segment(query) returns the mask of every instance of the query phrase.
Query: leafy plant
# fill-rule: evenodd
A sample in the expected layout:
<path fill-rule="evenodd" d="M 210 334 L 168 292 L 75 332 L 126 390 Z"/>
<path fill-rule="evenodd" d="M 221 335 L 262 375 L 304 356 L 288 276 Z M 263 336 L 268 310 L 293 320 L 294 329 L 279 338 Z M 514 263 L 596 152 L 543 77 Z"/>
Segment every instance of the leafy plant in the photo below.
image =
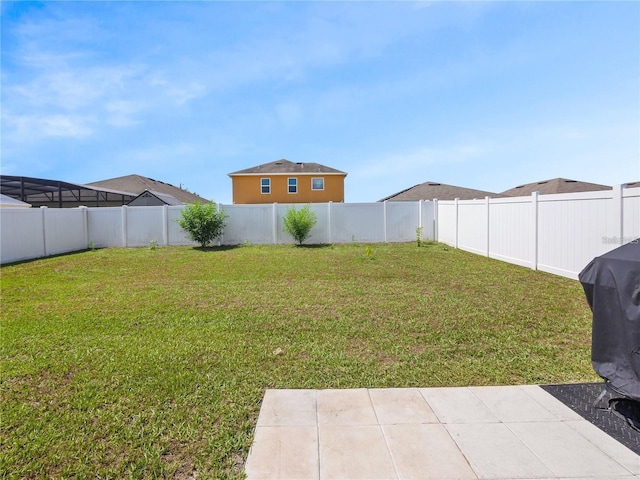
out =
<path fill-rule="evenodd" d="M 300 246 L 310 235 L 312 227 L 317 223 L 317 217 L 308 204 L 299 210 L 296 210 L 295 206 L 290 207 L 283 219 L 285 232 L 290 234 Z"/>
<path fill-rule="evenodd" d="M 225 221 L 228 216 L 224 211 L 217 209 L 214 202 L 204 204 L 200 203 L 190 204 L 183 209 L 181 217 L 177 222 L 181 228 L 185 231 L 191 240 L 199 243 L 202 247 L 206 247 L 211 244 L 214 240 L 222 235 L 225 225 Z"/>
<path fill-rule="evenodd" d="M 419 248 L 422 244 L 422 237 L 423 227 L 421 226 L 416 228 L 416 239 L 417 245 Z"/>
<path fill-rule="evenodd" d="M 149 242 L 149 248 L 152 250 L 156 250 L 154 249 L 158 248 L 158 242 L 154 239 Z"/>

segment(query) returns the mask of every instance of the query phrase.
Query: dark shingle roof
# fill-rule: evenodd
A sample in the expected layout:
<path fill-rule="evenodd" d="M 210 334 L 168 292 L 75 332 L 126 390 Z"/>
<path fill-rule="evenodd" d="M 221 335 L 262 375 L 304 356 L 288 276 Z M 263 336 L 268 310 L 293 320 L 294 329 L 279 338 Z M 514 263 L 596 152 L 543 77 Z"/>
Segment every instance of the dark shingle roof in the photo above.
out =
<path fill-rule="evenodd" d="M 549 194 L 570 193 L 590 191 L 612 190 L 610 186 L 596 184 L 561 178 L 542 181 L 521 185 L 501 193 L 506 196 L 523 196 L 530 195 L 534 192 L 538 192 L 541 194 Z"/>
<path fill-rule="evenodd" d="M 431 200 L 435 199 L 442 200 L 453 200 L 456 198 L 463 200 L 480 199 L 488 196 L 494 198 L 504 196 L 496 193 L 478 190 L 434 182 L 425 182 L 414 186 L 379 200 L 382 201 L 402 201 Z"/>
<path fill-rule="evenodd" d="M 629 182 L 625 184 L 626 188 L 636 188 L 640 187 L 640 181 L 636 181 L 634 182 Z"/>
<path fill-rule="evenodd" d="M 230 173 L 229 176 L 240 175 L 271 174 L 318 174 L 316 173 L 348 175 L 344 172 L 316 163 L 291 162 L 285 159 L 281 159 L 276 161 L 260 165 L 250 168 Z"/>
<path fill-rule="evenodd" d="M 141 194 L 146 190 L 170 195 L 182 203 L 195 203 L 197 202 L 206 203 L 210 201 L 185 189 L 160 181 L 134 174 L 90 183 L 88 185 L 97 186 L 130 192 L 137 195 Z"/>

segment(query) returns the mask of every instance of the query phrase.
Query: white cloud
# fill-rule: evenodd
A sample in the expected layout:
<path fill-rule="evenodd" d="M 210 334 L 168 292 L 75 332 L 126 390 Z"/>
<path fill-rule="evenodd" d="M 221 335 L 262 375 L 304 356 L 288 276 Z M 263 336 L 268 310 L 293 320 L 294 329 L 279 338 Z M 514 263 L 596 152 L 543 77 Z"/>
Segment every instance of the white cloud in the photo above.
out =
<path fill-rule="evenodd" d="M 85 137 L 92 134 L 93 130 L 90 126 L 91 121 L 89 117 L 70 115 L 52 115 L 35 119 L 37 124 L 39 122 L 43 133 L 50 136 L 59 137 Z M 33 125 L 35 126 L 37 130 L 37 125 Z"/>
<path fill-rule="evenodd" d="M 13 142 L 18 143 L 30 143 L 42 137 L 55 137 L 82 138 L 91 135 L 94 131 L 95 121 L 93 117 L 86 115 L 64 114 L 22 115 L 13 115 L 5 109 L 2 114 L 3 120 L 3 128 L 6 132 L 10 132 L 10 137 Z"/>

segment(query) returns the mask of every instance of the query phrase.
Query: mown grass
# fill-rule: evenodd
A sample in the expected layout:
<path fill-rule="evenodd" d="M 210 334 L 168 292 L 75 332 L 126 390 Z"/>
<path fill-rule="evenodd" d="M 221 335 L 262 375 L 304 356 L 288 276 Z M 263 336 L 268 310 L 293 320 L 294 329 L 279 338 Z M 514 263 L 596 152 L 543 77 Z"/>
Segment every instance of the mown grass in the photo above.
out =
<path fill-rule="evenodd" d="M 341 245 L 323 247 L 259 246 L 204 250 L 189 248 L 103 249 L 2 267 L 2 401 L 0 471 L 5 478 L 190 478 L 241 478 L 262 398 L 266 388 L 319 388 L 441 386 L 552 383 L 596 380 L 590 365 L 590 313 L 579 283 L 437 245 L 395 244 L 389 245 Z"/>

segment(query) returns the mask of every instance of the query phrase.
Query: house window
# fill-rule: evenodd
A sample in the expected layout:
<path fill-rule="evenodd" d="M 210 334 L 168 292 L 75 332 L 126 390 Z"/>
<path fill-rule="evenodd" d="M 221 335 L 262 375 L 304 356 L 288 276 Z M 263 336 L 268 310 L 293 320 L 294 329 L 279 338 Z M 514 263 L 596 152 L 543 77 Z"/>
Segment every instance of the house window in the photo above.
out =
<path fill-rule="evenodd" d="M 297 178 L 288 178 L 288 193 L 293 194 L 297 193 Z"/>
<path fill-rule="evenodd" d="M 264 194 L 270 194 L 270 178 L 262 178 L 261 181 L 261 193 Z"/>
<path fill-rule="evenodd" d="M 312 178 L 311 183 L 312 181 L 312 190 L 324 190 L 324 178 Z"/>

